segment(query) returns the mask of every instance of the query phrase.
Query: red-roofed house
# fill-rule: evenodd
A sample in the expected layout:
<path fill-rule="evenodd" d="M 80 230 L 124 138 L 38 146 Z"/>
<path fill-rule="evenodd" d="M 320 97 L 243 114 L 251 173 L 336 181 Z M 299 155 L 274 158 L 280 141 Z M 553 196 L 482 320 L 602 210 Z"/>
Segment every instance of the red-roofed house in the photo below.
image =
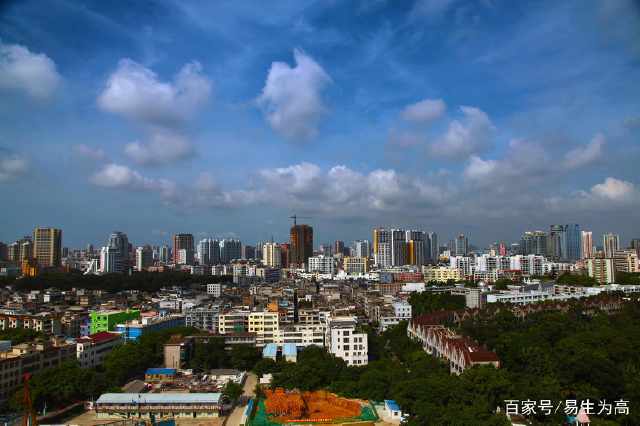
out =
<path fill-rule="evenodd" d="M 117 346 L 123 343 L 122 337 L 119 333 L 103 332 L 99 332 L 76 340 L 77 356 L 78 361 L 83 368 L 89 368 L 101 365 L 106 355 L 112 351 Z"/>

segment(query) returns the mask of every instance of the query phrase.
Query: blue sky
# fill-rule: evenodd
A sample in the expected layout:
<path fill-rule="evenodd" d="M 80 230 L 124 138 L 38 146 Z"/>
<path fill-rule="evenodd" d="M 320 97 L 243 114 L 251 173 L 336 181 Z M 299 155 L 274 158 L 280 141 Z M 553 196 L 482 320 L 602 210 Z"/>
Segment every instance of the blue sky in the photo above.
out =
<path fill-rule="evenodd" d="M 0 11 L 0 240 L 12 241 L 38 225 L 63 227 L 65 245 L 100 244 L 115 229 L 126 231 L 135 243 L 167 241 L 172 232 L 191 232 L 199 236 L 236 236 L 250 243 L 266 238 L 286 239 L 291 212 L 311 217 L 318 243 L 369 237 L 372 225 L 416 227 L 439 233 L 443 241 L 462 231 L 480 246 L 496 240 L 514 241 L 527 229 L 547 229 L 549 224 L 576 222 L 596 233 L 618 231 L 625 242 L 640 235 L 640 179 L 640 5 L 631 1 L 499 1 L 425 0 L 398 2 L 283 1 L 265 7 L 259 2 L 212 2 L 164 1 L 114 2 L 54 0 L 3 2 Z"/>

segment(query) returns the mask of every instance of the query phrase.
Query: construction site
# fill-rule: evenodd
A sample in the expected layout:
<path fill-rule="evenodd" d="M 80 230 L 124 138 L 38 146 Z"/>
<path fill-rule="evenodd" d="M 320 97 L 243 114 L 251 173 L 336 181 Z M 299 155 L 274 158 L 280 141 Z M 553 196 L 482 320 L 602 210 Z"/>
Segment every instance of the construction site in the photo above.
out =
<path fill-rule="evenodd" d="M 248 425 L 255 426 L 268 426 L 288 424 L 348 424 L 373 425 L 378 419 L 375 408 L 366 401 L 346 399 L 326 391 L 301 392 L 297 391 L 286 391 L 280 387 L 273 390 L 265 389 L 265 398 L 258 401 Z"/>

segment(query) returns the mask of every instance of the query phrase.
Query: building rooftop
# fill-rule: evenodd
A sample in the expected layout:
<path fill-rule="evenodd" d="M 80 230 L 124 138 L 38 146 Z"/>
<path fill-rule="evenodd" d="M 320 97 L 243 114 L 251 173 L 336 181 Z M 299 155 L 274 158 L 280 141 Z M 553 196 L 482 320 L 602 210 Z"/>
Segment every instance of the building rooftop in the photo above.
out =
<path fill-rule="evenodd" d="M 92 334 L 87 337 L 95 343 L 100 343 L 120 338 L 120 335 L 116 333 L 104 332 L 100 332 L 98 333 Z"/>
<path fill-rule="evenodd" d="M 263 352 L 263 357 L 276 357 L 277 353 L 277 345 L 274 343 L 269 343 L 264 347 Z"/>
<path fill-rule="evenodd" d="M 295 343 L 284 343 L 283 348 L 283 355 L 286 356 L 296 356 L 297 354 L 297 348 Z"/>
<path fill-rule="evenodd" d="M 384 400 L 385 405 L 387 406 L 389 410 L 394 411 L 401 411 L 399 406 L 395 400 Z"/>
<path fill-rule="evenodd" d="M 138 404 L 168 404 L 175 403 L 179 404 L 184 403 L 205 403 L 218 404 L 222 393 L 131 393 L 107 393 L 101 395 L 96 402 L 98 404 L 127 404 L 131 403 Z"/>
<path fill-rule="evenodd" d="M 170 368 L 148 368 L 145 374 L 150 375 L 176 375 L 176 369 Z"/>

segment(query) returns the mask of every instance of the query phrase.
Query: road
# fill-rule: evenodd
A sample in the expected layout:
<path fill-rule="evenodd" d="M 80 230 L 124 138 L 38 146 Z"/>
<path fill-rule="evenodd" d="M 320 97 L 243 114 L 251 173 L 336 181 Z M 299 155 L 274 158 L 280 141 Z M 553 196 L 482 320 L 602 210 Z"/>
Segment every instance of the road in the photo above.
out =
<path fill-rule="evenodd" d="M 233 411 L 225 423 L 226 426 L 238 426 L 240 423 L 243 414 L 246 408 L 246 405 L 249 399 L 255 396 L 255 389 L 257 382 L 257 376 L 254 374 L 249 372 L 244 384 L 243 389 L 243 395 L 240 400 L 241 402 Z"/>

